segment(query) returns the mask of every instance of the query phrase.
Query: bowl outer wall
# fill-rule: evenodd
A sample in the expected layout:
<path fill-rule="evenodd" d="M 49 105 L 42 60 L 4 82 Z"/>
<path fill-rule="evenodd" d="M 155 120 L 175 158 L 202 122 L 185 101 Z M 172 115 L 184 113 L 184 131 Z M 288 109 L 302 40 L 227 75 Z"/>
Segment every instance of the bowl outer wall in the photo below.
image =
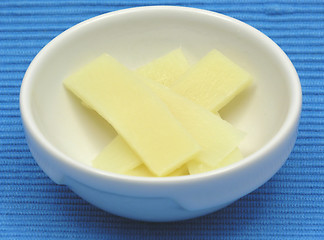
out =
<path fill-rule="evenodd" d="M 203 10 L 182 7 L 157 6 L 153 7 L 144 7 L 122 10 L 106 14 L 90 19 L 75 26 L 61 34 L 44 47 L 32 62 L 26 73 L 21 87 L 20 104 L 22 118 L 27 140 L 34 158 L 48 176 L 58 184 L 64 184 L 66 176 L 91 188 L 104 192 L 119 194 L 125 196 L 156 198 L 168 198 L 172 199 L 185 209 L 194 211 L 195 210 L 210 208 L 230 202 L 239 198 L 259 187 L 275 174 L 284 163 L 291 151 L 296 139 L 301 107 L 301 89 L 298 76 L 291 62 L 281 49 L 271 40 L 259 31 L 235 19 L 219 14 Z M 31 101 L 31 91 L 34 73 L 38 70 L 39 64 L 49 51 L 53 51 L 62 41 L 83 28 L 91 27 L 92 24 L 99 24 L 102 20 L 122 15 L 126 17 L 130 14 L 140 14 L 143 13 L 153 15 L 157 13 L 189 15 L 196 14 L 203 18 L 209 18 L 216 21 L 222 21 L 226 24 L 245 32 L 253 38 L 257 38 L 265 47 L 269 49 L 282 65 L 291 90 L 288 95 L 290 103 L 286 120 L 279 131 L 264 147 L 237 163 L 222 169 L 192 176 L 172 177 L 160 179 L 125 176 L 105 172 L 91 168 L 72 159 L 62 153 L 49 143 L 37 126 L 33 119 Z"/>

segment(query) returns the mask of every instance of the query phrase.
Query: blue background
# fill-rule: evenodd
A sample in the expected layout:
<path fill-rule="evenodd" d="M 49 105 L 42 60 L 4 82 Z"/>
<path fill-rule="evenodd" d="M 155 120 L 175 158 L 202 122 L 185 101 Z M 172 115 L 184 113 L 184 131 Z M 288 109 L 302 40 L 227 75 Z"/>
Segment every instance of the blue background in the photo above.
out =
<path fill-rule="evenodd" d="M 324 0 L 295 1 L 277 1 L 238 0 L 229 2 L 224 0 L 212 1 L 192 0 L 162 1 L 158 0 L 146 1 L 139 0 L 133 1 L 90 1 L 86 0 L 76 1 L 22 0 L 18 1 L 0 0 L 0 167 L 0 239 L 217 239 L 324 239 L 324 104 Z M 19 111 L 19 90 L 24 73 L 31 61 L 44 45 L 63 31 L 79 22 L 104 13 L 124 8 L 161 4 L 187 6 L 211 10 L 228 15 L 243 21 L 262 31 L 276 42 L 288 55 L 297 69 L 303 89 L 303 109 L 296 146 L 283 168 L 265 185 L 226 208 L 210 215 L 182 222 L 168 223 L 150 223 L 131 221 L 102 211 L 84 201 L 64 186 L 56 185 L 45 175 L 32 158 L 25 141 Z"/>

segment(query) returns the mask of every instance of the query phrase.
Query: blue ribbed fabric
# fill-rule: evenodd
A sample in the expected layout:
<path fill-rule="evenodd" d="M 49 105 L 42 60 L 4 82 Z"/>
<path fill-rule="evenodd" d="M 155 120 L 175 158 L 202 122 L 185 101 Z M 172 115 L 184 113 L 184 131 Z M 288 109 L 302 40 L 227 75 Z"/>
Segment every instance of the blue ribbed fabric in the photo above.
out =
<path fill-rule="evenodd" d="M 324 76 L 324 0 L 283 0 L 275 1 L 241 0 L 232 1 L 220 0 L 184 0 L 168 1 L 155 0 L 147 1 L 141 0 L 97 1 L 83 0 L 67 1 L 63 0 L 53 1 L 48 0 L 36 1 L 21 0 L 17 1 L 1 0 L 0 5 L 0 194 L 0 239 L 31 239 L 35 240 L 54 239 L 213 239 L 235 240 L 240 239 L 256 240 L 263 239 L 324 239 Z M 211 10 L 237 18 L 259 29 L 275 41 L 289 56 L 296 68 L 300 77 L 303 90 L 303 110 L 297 143 L 286 164 L 272 179 L 263 186 L 225 209 L 204 217 L 182 222 L 158 224 L 138 222 L 121 218 L 102 211 L 84 201 L 64 186 L 56 185 L 45 175 L 32 158 L 25 141 L 19 111 L 19 91 L 23 76 L 30 62 L 43 46 L 63 31 L 77 23 L 100 14 L 124 8 L 147 5 L 162 5 L 162 4 L 194 7 Z"/>

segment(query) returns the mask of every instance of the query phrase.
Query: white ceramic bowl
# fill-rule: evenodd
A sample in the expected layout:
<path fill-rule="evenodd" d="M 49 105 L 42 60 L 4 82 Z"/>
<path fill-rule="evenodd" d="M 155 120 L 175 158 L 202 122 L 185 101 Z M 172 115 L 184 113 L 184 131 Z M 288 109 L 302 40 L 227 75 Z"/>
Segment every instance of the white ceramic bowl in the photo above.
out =
<path fill-rule="evenodd" d="M 301 89 L 299 80 L 293 65 L 281 49 L 265 35 L 253 28 L 237 20 L 217 13 L 196 9 L 179 7 L 157 6 L 128 9 L 105 14 L 83 22 L 62 33 L 43 48 L 30 65 L 24 77 L 21 89 L 20 102 L 21 112 L 27 140 L 32 154 L 39 165 L 50 178 L 58 184 L 65 184 L 81 197 L 96 206 L 114 214 L 134 219 L 150 221 L 167 221 L 187 219 L 210 213 L 224 207 L 259 187 L 273 176 L 285 162 L 295 143 L 301 108 Z M 97 170 L 90 166 L 91 160 L 113 137 L 115 133 L 112 127 L 94 113 L 80 105 L 78 101 L 61 86 L 63 79 L 81 66 L 104 52 L 109 53 L 130 68 L 135 68 L 178 47 L 182 48 L 192 62 L 196 61 L 212 49 L 216 48 L 254 75 L 254 85 L 231 102 L 221 113 L 223 117 L 248 134 L 241 147 L 246 159 L 225 168 L 193 176 L 161 178 L 151 178 L 124 176 Z"/>

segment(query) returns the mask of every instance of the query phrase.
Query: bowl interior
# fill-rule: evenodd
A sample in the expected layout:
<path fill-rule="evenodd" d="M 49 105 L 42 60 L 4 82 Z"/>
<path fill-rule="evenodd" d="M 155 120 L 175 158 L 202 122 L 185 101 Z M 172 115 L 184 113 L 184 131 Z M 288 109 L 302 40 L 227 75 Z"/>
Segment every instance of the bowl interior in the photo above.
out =
<path fill-rule="evenodd" d="M 242 152 L 246 156 L 261 148 L 266 143 L 277 133 L 287 114 L 289 105 L 289 85 L 286 72 L 282 64 L 273 53 L 271 48 L 258 33 L 245 25 L 227 17 L 181 9 L 154 9 L 148 10 L 143 8 L 138 10 L 123 11 L 98 17 L 89 21 L 82 23 L 59 36 L 52 42 L 38 55 L 33 63 L 32 97 L 30 103 L 35 121 L 43 134 L 55 147 L 68 156 L 83 163 L 90 165 L 92 160 L 111 140 L 116 134 L 112 127 L 94 112 L 82 106 L 78 100 L 63 88 L 62 82 L 68 75 L 96 57 L 105 52 L 111 55 L 130 68 L 134 69 L 180 46 L 191 62 L 194 63 L 215 47 L 254 76 L 254 84 L 247 90 L 236 98 L 220 112 L 221 116 L 248 134 L 241 145 Z"/>

